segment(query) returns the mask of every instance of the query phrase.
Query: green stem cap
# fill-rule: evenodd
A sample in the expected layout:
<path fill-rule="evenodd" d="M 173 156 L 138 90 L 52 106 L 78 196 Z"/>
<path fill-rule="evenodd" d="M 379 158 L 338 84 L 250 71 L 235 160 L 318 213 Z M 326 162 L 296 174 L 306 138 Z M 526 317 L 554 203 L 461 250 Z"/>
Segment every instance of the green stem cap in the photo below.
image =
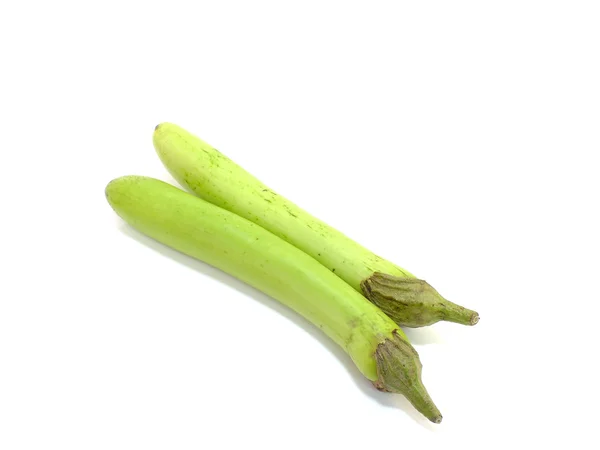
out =
<path fill-rule="evenodd" d="M 479 314 L 445 299 L 430 285 L 426 281 L 414 278 L 402 278 L 381 273 L 375 273 L 361 283 L 361 288 L 365 297 L 377 306 L 399 325 L 410 327 L 420 327 L 432 324 L 442 320 L 467 325 L 475 325 L 479 320 Z"/>
<path fill-rule="evenodd" d="M 441 423 L 442 415 L 431 399 L 421 380 L 422 365 L 418 354 L 410 344 L 394 331 L 392 339 L 387 339 L 378 346 L 375 353 L 378 377 L 374 384 L 377 389 L 383 391 L 403 394 L 417 410 L 434 423 Z"/>

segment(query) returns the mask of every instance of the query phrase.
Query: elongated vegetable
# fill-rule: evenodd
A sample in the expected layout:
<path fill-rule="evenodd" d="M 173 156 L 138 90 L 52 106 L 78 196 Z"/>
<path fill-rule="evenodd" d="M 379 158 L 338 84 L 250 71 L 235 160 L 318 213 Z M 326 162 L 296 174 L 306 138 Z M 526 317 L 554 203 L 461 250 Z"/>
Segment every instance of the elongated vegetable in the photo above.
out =
<path fill-rule="evenodd" d="M 180 184 L 202 198 L 249 220 L 263 227 L 313 257 L 380 308 L 398 324 L 410 327 L 418 327 L 444 320 L 473 326 L 478 321 L 480 316 L 475 312 L 446 300 L 433 288 L 407 271 L 376 255 L 272 190 L 210 145 L 175 124 L 163 123 L 156 127 L 153 139 L 155 148 L 164 165 Z"/>
<path fill-rule="evenodd" d="M 380 390 L 402 393 L 424 416 L 438 424 L 442 417 L 421 382 L 421 364 L 418 355 L 397 325 L 376 307 L 310 256 L 264 229 L 245 219 L 161 181 L 146 177 L 130 176 L 113 180 L 106 188 L 107 200 L 118 215 L 139 231 L 173 248 L 214 266 L 257 288 L 298 312 L 320 328 L 348 353 L 360 371 Z"/>

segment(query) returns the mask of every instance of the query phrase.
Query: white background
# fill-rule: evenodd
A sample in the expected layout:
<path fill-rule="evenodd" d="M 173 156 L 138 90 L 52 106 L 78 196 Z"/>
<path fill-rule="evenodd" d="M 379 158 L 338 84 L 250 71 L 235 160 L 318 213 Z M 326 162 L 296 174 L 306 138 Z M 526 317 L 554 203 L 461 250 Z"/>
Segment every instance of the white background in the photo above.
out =
<path fill-rule="evenodd" d="M 542 448 L 552 444 L 582 449 L 597 448 L 599 268 L 600 7 L 597 1 L 463 1 L 264 2 L 8 1 L 0 7 L 1 222 L 0 345 L 0 449 L 225 449 Z M 407 332 L 423 360 L 423 379 L 445 418 L 438 427 L 421 418 L 402 397 L 376 392 L 341 351 L 311 325 L 271 299 L 216 270 L 170 250 L 136 233 L 118 219 L 104 199 L 104 186 L 117 175 L 142 174 L 172 181 L 151 148 L 152 128 L 161 121 L 172 121 L 199 135 L 278 191 L 366 246 L 425 279 L 448 298 L 479 311 L 482 322 L 472 328 L 447 323 Z"/>

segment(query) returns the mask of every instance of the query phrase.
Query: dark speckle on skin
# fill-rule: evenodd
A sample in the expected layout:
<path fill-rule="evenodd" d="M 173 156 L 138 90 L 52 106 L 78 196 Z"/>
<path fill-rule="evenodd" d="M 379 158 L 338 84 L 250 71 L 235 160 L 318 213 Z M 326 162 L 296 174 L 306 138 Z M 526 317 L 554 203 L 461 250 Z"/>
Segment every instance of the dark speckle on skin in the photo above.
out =
<path fill-rule="evenodd" d="M 360 322 L 358 318 L 356 317 L 352 319 L 348 322 L 349 327 L 352 328 L 356 328 L 359 324 Z"/>
<path fill-rule="evenodd" d="M 333 267 L 332 272 L 335 272 L 336 269 L 334 268 Z"/>

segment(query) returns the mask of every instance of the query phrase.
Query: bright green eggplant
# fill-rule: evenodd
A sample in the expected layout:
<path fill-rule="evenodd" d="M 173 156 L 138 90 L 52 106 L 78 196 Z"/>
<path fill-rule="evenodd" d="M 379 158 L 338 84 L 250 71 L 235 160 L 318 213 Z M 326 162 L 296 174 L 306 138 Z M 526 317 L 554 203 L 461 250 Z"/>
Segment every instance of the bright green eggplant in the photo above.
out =
<path fill-rule="evenodd" d="M 201 198 L 254 222 L 313 257 L 335 274 L 382 309 L 399 325 L 411 327 L 420 327 L 444 320 L 472 326 L 479 321 L 479 315 L 475 312 L 448 301 L 426 282 L 418 279 L 409 272 L 378 256 L 275 192 L 220 152 L 194 135 L 174 124 L 162 123 L 156 127 L 153 138 L 155 149 L 166 168 L 180 184 Z"/>
<path fill-rule="evenodd" d="M 397 325 L 378 308 L 312 257 L 261 227 L 237 215 L 156 179 L 136 175 L 114 179 L 106 188 L 107 200 L 118 215 L 139 231 L 179 251 L 212 265 L 253 286 L 291 308 L 309 320 L 347 352 L 361 372 L 380 390 L 401 393 L 424 415 L 433 422 L 439 423 L 442 417 L 421 382 L 421 363 L 418 355 Z M 216 318 L 226 327 L 226 318 Z"/>

